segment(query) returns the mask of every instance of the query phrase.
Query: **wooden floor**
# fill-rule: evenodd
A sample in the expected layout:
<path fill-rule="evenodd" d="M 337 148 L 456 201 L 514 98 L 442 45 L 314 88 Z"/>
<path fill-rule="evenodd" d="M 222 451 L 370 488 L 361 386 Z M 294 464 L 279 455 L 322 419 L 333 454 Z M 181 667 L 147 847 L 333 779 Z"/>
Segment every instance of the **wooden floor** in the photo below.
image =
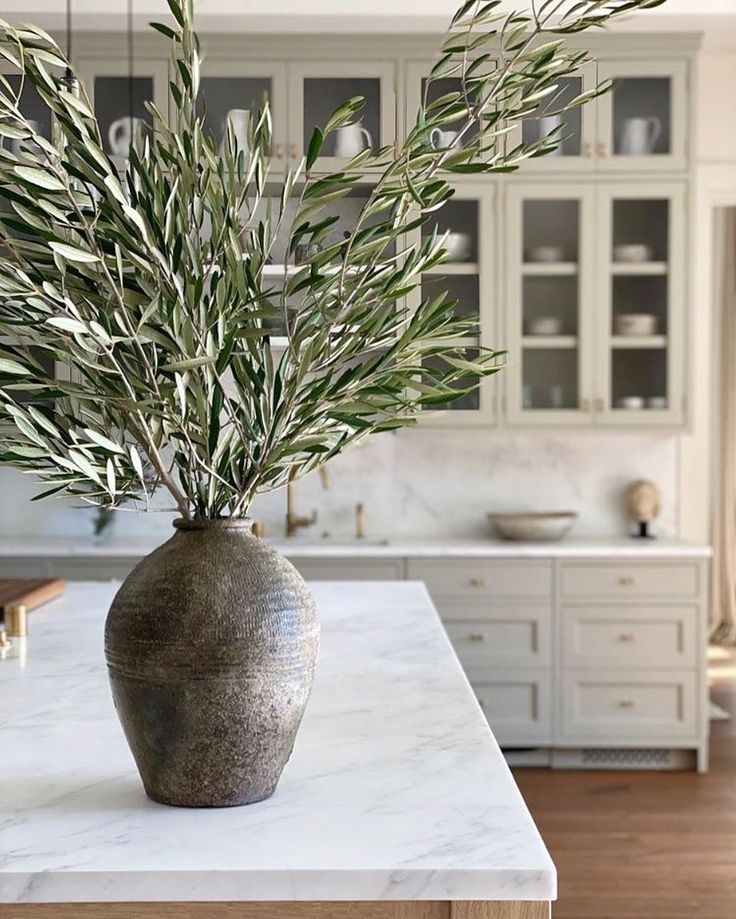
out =
<path fill-rule="evenodd" d="M 522 769 L 515 770 L 516 779 L 558 868 L 560 897 L 553 911 L 553 919 L 736 919 L 736 654 L 726 655 L 716 648 L 712 660 L 713 700 L 734 714 L 732 721 L 712 723 L 711 770 L 707 776 L 686 772 L 574 772 Z"/>

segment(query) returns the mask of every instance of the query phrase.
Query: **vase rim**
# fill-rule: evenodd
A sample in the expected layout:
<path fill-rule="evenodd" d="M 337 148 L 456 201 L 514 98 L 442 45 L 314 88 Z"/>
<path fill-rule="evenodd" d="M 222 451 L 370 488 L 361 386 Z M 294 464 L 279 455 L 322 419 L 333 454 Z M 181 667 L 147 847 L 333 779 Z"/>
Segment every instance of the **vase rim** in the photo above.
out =
<path fill-rule="evenodd" d="M 219 530 L 246 530 L 250 532 L 253 522 L 250 517 L 240 517 L 236 518 L 226 517 L 224 518 L 178 518 L 173 521 L 173 525 L 175 529 L 188 531 Z"/>

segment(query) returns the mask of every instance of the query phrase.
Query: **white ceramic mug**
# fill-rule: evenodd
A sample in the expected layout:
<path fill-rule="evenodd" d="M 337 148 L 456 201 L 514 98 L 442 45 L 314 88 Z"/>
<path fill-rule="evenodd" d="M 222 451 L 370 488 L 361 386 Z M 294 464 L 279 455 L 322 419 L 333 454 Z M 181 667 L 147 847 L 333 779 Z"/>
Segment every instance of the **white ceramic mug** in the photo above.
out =
<path fill-rule="evenodd" d="M 624 120 L 620 138 L 620 155 L 647 155 L 651 154 L 662 132 L 662 123 L 656 116 L 648 117 L 633 117 Z"/>
<path fill-rule="evenodd" d="M 227 112 L 223 125 L 223 139 L 221 145 L 221 151 L 224 147 L 227 127 L 230 126 L 234 136 L 237 148 L 247 152 L 249 149 L 248 129 L 250 120 L 250 111 L 243 109 L 232 109 Z"/>
<path fill-rule="evenodd" d="M 430 142 L 435 149 L 449 149 L 455 147 L 458 143 L 458 138 L 459 132 L 455 130 L 442 130 L 439 128 L 434 128 L 430 133 Z"/>
<path fill-rule="evenodd" d="M 108 132 L 108 140 L 111 153 L 116 156 L 127 157 L 129 153 L 134 141 L 139 134 L 144 122 L 143 118 L 124 116 L 114 121 L 110 126 Z"/>
<path fill-rule="evenodd" d="M 348 124 L 337 129 L 336 133 L 335 154 L 336 157 L 348 159 L 356 156 L 364 150 L 373 147 L 373 141 L 370 133 L 360 123 Z"/>
<path fill-rule="evenodd" d="M 561 129 L 564 123 L 561 113 L 540 117 L 538 121 L 539 139 L 542 140 L 553 134 L 552 140 L 558 144 L 548 155 L 553 156 L 561 156 L 563 153 L 561 139 Z"/>

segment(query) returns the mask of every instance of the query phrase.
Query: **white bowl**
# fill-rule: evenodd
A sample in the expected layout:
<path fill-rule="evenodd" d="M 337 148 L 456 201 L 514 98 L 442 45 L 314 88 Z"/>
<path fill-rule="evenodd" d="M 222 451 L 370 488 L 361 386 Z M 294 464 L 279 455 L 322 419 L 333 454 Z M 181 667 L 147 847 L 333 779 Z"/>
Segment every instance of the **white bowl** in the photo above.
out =
<path fill-rule="evenodd" d="M 529 320 L 528 325 L 528 334 L 535 336 L 556 336 L 561 334 L 562 328 L 562 322 L 560 318 L 552 316 L 542 316 Z"/>
<path fill-rule="evenodd" d="M 529 261 L 543 263 L 558 263 L 563 261 L 564 252 L 562 247 L 551 245 L 545 245 L 536 247 L 530 250 L 528 254 Z"/>
<path fill-rule="evenodd" d="M 621 244 L 614 246 L 613 253 L 615 262 L 647 262 L 652 260 L 652 249 L 649 245 L 640 243 L 632 244 Z"/>
<path fill-rule="evenodd" d="M 522 541 L 548 541 L 559 540 L 568 533 L 577 518 L 577 512 L 531 512 L 509 513 L 489 513 L 488 517 L 498 535 L 503 539 Z"/>
<path fill-rule="evenodd" d="M 447 254 L 447 260 L 453 262 L 458 262 L 467 261 L 470 257 L 472 246 L 472 239 L 469 233 L 452 231 L 446 234 L 444 244 L 444 248 Z"/>
<path fill-rule="evenodd" d="M 657 333 L 658 320 L 656 315 L 650 314 L 627 313 L 614 316 L 614 331 L 617 336 L 649 336 Z"/>
<path fill-rule="evenodd" d="M 641 396 L 626 396 L 618 399 L 616 403 L 617 408 L 628 410 L 642 410 L 645 406 L 645 399 Z"/>

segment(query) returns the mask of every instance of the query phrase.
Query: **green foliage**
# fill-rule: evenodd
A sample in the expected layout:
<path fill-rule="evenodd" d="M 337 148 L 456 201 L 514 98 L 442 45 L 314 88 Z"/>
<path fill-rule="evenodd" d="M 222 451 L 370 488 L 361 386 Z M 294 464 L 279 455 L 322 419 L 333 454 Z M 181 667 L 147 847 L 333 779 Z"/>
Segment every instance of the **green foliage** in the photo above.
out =
<path fill-rule="evenodd" d="M 502 173 L 555 148 L 559 135 L 509 149 L 510 130 L 545 100 L 554 99 L 560 78 L 575 72 L 587 61 L 585 53 L 565 48 L 564 35 L 602 26 L 614 15 L 657 5 L 662 0 L 545 0 L 529 14 L 500 14 L 498 0 L 465 2 L 456 15 L 429 81 L 459 76 L 462 89 L 424 104 L 404 144 L 361 153 L 336 173 L 314 172 L 327 137 L 360 117 L 362 99 L 350 99 L 313 133 L 305 159 L 274 186 L 269 176 L 271 118 L 267 103 L 250 118 L 248 149 L 240 149 L 230 128 L 221 152 L 205 131 L 198 105 L 200 57 L 190 0 L 168 0 L 174 24 L 154 27 L 172 41 L 174 126 L 150 104 L 152 129 L 139 139 L 122 174 L 106 154 L 88 96 L 70 94 L 57 77 L 67 63 L 56 42 L 40 29 L 0 24 L 0 56 L 33 85 L 54 116 L 54 142 L 44 139 L 19 110 L 19 93 L 0 75 L 0 139 L 20 140 L 20 153 L 0 145 L 0 401 L 7 423 L 0 434 L 0 461 L 34 473 L 50 486 L 41 496 L 63 492 L 109 508 L 129 498 L 146 501 L 155 487 L 166 486 L 183 516 L 244 515 L 257 492 L 282 487 L 292 470 L 306 473 L 367 434 L 414 424 L 423 408 L 454 400 L 500 369 L 502 354 L 484 348 L 470 361 L 460 343 L 473 329 L 446 295 L 426 300 L 413 312 L 404 305 L 425 271 L 444 259 L 443 237 L 429 230 L 414 246 L 406 243 L 452 197 L 451 174 Z M 349 235 L 334 242 L 334 204 L 354 191 L 367 166 L 378 176 Z M 309 253 L 279 286 L 264 272 L 280 240 L 290 255 Z M 462 145 L 437 151 L 430 142 L 431 131 L 459 123 Z M 272 345 L 275 328 L 287 339 L 282 352 Z M 582 106 L 595 92 L 570 103 Z M 54 361 L 68 372 L 51 373 Z"/>

